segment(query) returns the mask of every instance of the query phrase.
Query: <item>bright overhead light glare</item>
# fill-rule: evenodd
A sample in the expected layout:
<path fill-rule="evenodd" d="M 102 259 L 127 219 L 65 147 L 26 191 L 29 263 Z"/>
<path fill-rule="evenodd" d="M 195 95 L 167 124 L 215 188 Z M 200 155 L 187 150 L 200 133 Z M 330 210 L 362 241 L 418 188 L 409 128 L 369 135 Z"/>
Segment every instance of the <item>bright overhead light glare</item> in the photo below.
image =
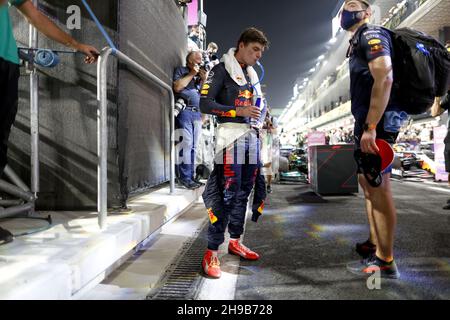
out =
<path fill-rule="evenodd" d="M 313 68 L 308 71 L 311 73 L 312 73 L 316 71 L 316 70 L 317 69 Z"/>
<path fill-rule="evenodd" d="M 325 59 L 325 55 L 322 55 L 318 57 L 319 62 L 320 61 Z"/>
<path fill-rule="evenodd" d="M 336 37 L 332 37 L 334 38 L 330 39 L 329 43 L 331 44 L 335 44 L 337 42 L 337 38 Z"/>

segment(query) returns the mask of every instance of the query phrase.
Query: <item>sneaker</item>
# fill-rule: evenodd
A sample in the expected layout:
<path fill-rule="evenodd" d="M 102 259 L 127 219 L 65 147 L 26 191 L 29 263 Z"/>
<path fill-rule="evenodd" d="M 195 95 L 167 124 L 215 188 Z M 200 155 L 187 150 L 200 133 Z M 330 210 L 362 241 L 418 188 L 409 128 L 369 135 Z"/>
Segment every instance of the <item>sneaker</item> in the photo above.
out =
<path fill-rule="evenodd" d="M 388 263 L 380 259 L 375 255 L 373 255 L 368 258 L 360 261 L 348 263 L 347 268 L 351 273 L 362 276 L 371 276 L 375 272 L 379 270 L 381 278 L 396 279 L 400 278 L 400 274 L 396 265 L 395 261 Z"/>
<path fill-rule="evenodd" d="M 371 261 L 375 258 L 375 254 L 373 254 L 369 256 L 360 260 L 356 261 L 349 262 L 346 266 L 348 271 L 355 274 L 359 274 L 360 271 L 368 265 L 370 261 Z"/>
<path fill-rule="evenodd" d="M 268 185 L 267 188 L 267 193 L 270 194 L 273 192 L 272 189 L 270 185 Z"/>
<path fill-rule="evenodd" d="M 221 277 L 220 261 L 219 260 L 217 255 L 217 251 L 213 251 L 208 249 L 205 254 L 202 263 L 202 268 L 205 275 L 209 276 L 209 277 L 217 279 Z"/>
<path fill-rule="evenodd" d="M 15 239 L 14 238 L 13 234 L 9 231 L 0 227 L 0 245 L 3 245 L 11 242 Z"/>
<path fill-rule="evenodd" d="M 199 188 L 199 185 L 192 181 L 180 180 L 179 183 L 185 188 L 189 190 L 194 190 Z"/>
<path fill-rule="evenodd" d="M 239 238 L 235 240 L 230 240 L 229 247 L 229 253 L 235 255 L 239 256 L 246 260 L 256 261 L 260 258 L 259 254 L 251 250 L 239 242 Z"/>
<path fill-rule="evenodd" d="M 356 251 L 363 259 L 368 258 L 376 253 L 376 246 L 368 240 L 366 242 L 362 243 L 357 243 L 356 246 Z"/>

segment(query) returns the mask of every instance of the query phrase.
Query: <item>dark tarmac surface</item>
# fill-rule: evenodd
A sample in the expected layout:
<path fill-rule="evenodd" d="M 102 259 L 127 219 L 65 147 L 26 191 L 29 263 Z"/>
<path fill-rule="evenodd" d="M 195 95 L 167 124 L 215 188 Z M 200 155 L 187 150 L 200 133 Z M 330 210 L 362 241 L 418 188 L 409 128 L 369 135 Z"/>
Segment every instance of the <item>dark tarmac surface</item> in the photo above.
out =
<path fill-rule="evenodd" d="M 270 197 L 263 216 L 257 224 L 248 220 L 245 235 L 245 244 L 262 255 L 261 260 L 256 262 L 241 262 L 237 284 L 235 299 L 250 300 L 256 299 L 271 300 L 285 299 L 289 300 L 354 299 L 450 299 L 450 211 L 445 211 L 441 208 L 450 196 L 450 189 L 430 184 L 397 182 L 393 183 L 395 201 L 398 209 L 398 221 L 396 241 L 396 261 L 402 275 L 400 280 L 381 280 L 381 290 L 369 290 L 366 279 L 354 275 L 346 270 L 346 263 L 360 258 L 353 250 L 355 242 L 367 240 L 368 228 L 362 193 L 351 196 L 324 197 L 324 201 L 313 202 L 318 199 L 300 195 L 311 191 L 306 185 L 273 185 L 274 192 Z"/>

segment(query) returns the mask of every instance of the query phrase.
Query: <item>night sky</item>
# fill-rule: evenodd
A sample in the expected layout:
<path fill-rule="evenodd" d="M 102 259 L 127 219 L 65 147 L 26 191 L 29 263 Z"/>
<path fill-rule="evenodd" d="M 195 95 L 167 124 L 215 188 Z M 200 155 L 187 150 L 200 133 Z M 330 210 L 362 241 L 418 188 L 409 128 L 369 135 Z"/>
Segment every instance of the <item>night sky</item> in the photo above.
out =
<path fill-rule="evenodd" d="M 339 2 L 335 0 L 230 0 L 223 1 L 217 0 L 204 0 L 204 11 L 208 15 L 207 28 L 207 42 L 214 41 L 219 45 L 219 55 L 226 53 L 230 47 L 235 47 L 238 37 L 246 27 L 252 26 L 262 29 L 267 35 L 271 43 L 270 49 L 266 51 L 261 61 L 266 70 L 266 77 L 263 82 L 267 85 L 268 102 L 273 108 L 284 108 L 292 97 L 293 93 L 293 87 L 297 78 L 301 76 L 306 76 L 308 72 L 317 63 L 317 57 L 326 52 L 328 42 L 332 36 L 332 28 L 331 21 L 333 12 Z"/>

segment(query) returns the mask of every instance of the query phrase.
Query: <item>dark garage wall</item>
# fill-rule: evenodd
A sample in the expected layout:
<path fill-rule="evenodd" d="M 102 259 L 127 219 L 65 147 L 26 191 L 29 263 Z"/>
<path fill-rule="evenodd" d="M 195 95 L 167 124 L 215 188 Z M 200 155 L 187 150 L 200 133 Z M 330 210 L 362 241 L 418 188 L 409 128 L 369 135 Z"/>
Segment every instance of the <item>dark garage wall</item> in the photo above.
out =
<path fill-rule="evenodd" d="M 167 92 L 145 80 L 141 80 L 125 68 L 120 67 L 119 75 L 119 153 L 123 192 L 125 195 L 169 181 L 170 142 L 169 129 L 169 97 Z M 120 48 L 126 54 L 141 64 L 166 83 L 171 85 L 173 69 L 182 63 L 186 45 L 186 34 L 184 21 L 174 1 L 161 1 L 135 0 L 133 1 L 120 1 L 119 12 Z"/>
<path fill-rule="evenodd" d="M 97 136 L 96 65 L 84 65 L 82 55 L 62 55 L 60 65 L 53 69 L 40 69 L 40 126 L 41 142 L 40 146 L 41 186 L 37 208 L 64 210 L 95 208 L 97 196 Z M 168 98 L 159 90 L 120 67 L 120 72 L 115 58 L 111 58 L 109 70 L 109 165 L 108 169 L 109 181 L 108 189 L 109 205 L 119 205 L 126 197 L 128 193 L 138 188 L 149 187 L 168 180 L 169 170 L 169 149 L 168 114 L 163 115 L 168 106 Z M 174 1 L 150 0 L 104 0 L 89 2 L 108 33 L 124 52 L 146 66 L 165 81 L 169 81 L 173 68 L 182 61 L 185 32 L 183 19 Z M 29 82 L 25 68 L 21 69 L 19 112 L 11 135 L 9 156 L 11 165 L 28 184 L 30 180 Z M 40 8 L 64 29 L 68 15 L 66 11 L 69 5 L 79 5 L 82 9 L 82 29 L 69 32 L 79 41 L 91 44 L 100 49 L 106 46 L 106 42 L 90 18 L 79 0 L 49 0 L 40 2 Z M 11 9 L 17 41 L 28 44 L 28 25 L 15 9 Z M 39 35 L 39 46 L 49 48 L 64 48 Z M 155 18 L 147 18 L 152 13 Z"/>

